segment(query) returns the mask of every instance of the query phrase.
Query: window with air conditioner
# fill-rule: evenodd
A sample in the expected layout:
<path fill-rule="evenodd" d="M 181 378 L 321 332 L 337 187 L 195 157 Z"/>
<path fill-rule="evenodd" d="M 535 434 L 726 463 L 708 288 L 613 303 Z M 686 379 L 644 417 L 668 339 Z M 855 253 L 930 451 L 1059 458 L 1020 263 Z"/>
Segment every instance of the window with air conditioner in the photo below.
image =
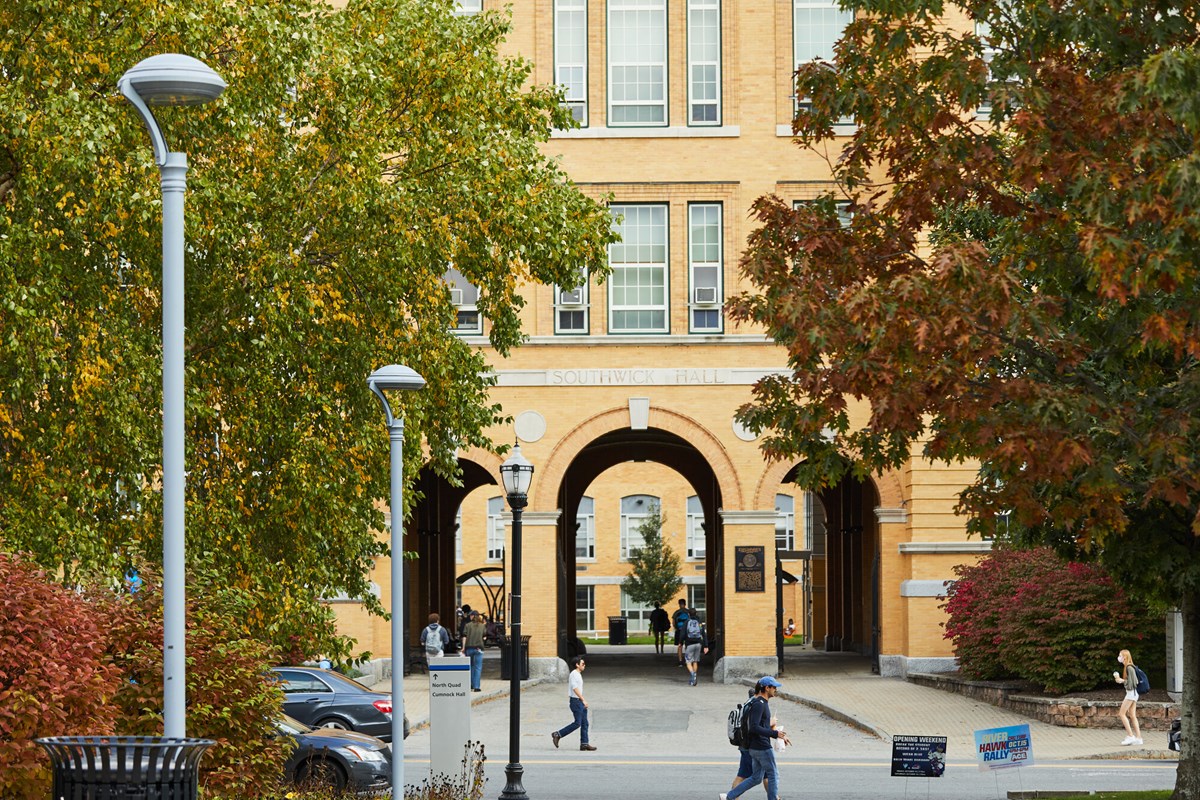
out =
<path fill-rule="evenodd" d="M 450 302 L 456 307 L 456 319 L 454 333 L 465 335 L 479 334 L 483 333 L 482 318 L 477 305 L 479 297 L 479 289 L 471 283 L 456 269 L 452 267 L 445 274 L 444 279 L 449 287 Z"/>
<path fill-rule="evenodd" d="M 723 242 L 722 205 L 718 203 L 691 203 L 688 208 L 689 219 L 688 232 L 689 275 L 691 289 L 691 300 L 689 314 L 689 330 L 693 333 L 720 333 L 723 328 L 721 302 L 723 267 Z"/>
<path fill-rule="evenodd" d="M 572 288 L 555 287 L 555 334 L 582 335 L 589 333 L 589 296 L 586 273 L 581 273 L 578 285 Z"/>

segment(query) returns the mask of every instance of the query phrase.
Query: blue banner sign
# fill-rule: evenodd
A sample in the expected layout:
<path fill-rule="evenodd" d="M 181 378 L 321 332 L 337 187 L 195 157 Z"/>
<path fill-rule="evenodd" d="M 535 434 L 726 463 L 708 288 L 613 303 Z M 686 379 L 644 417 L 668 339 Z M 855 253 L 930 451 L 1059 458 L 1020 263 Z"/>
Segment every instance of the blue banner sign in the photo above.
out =
<path fill-rule="evenodd" d="M 1032 766 L 1034 762 L 1029 724 L 975 731 L 975 742 L 977 758 L 981 771 L 1014 767 Z"/>

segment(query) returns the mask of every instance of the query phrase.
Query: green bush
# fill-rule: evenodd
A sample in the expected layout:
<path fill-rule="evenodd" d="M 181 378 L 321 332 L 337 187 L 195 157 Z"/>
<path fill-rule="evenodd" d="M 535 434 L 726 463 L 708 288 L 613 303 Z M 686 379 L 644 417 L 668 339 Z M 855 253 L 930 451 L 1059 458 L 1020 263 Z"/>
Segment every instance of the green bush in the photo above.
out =
<path fill-rule="evenodd" d="M 1112 686 L 1111 672 L 1119 668 L 1114 658 L 1122 647 L 1140 653 L 1162 652 L 1162 616 L 1114 584 L 1113 578 L 1096 565 L 1068 562 L 1046 547 L 1027 550 L 995 550 L 976 565 L 957 567 L 958 580 L 948 592 L 946 637 L 953 640 L 963 675 L 977 679 L 1015 677 L 1028 680 L 1055 694 Z"/>
<path fill-rule="evenodd" d="M 120 673 L 105 660 L 106 630 L 95 596 L 61 587 L 28 560 L 0 552 L 0 659 L 0 796 L 9 800 L 42 800 L 50 794 L 50 773 L 48 755 L 33 739 L 47 736 L 113 734 L 113 723 L 108 702 L 119 686 Z"/>

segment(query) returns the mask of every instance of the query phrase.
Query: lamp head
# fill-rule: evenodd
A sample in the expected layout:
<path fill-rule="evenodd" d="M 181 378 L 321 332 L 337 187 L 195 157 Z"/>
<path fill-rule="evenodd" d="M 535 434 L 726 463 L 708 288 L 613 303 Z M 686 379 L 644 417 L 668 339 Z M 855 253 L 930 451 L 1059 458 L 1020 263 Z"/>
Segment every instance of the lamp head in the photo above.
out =
<path fill-rule="evenodd" d="M 368 385 L 370 389 L 379 399 L 383 405 L 389 429 L 393 424 L 395 419 L 389 403 L 384 393 L 393 390 L 405 391 L 410 390 L 419 390 L 426 385 L 425 379 L 415 371 L 406 366 L 393 364 L 378 369 L 371 373 L 368 379 Z"/>
<path fill-rule="evenodd" d="M 511 498 L 516 497 L 523 499 L 527 497 L 531 483 L 534 467 L 522 454 L 518 443 L 514 447 L 510 457 L 499 467 L 506 494 Z"/>
<path fill-rule="evenodd" d="M 200 60 L 182 54 L 168 53 L 149 57 L 127 70 L 117 83 L 121 91 L 128 96 L 127 88 L 135 93 L 149 106 L 199 105 L 219 98 L 228 84 L 214 71 Z"/>

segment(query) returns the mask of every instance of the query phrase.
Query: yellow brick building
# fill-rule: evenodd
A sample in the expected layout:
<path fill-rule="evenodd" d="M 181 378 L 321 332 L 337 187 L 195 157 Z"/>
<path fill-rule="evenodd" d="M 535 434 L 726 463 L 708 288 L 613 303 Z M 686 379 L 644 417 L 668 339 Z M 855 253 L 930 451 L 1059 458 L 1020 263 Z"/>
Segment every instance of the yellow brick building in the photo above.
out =
<path fill-rule="evenodd" d="M 624 616 L 632 633 L 644 629 L 648 609 L 633 606 L 620 590 L 638 524 L 653 503 L 661 506 L 667 542 L 684 558 L 684 599 L 702 611 L 716 644 L 712 671 L 717 681 L 775 672 L 779 629 L 790 617 L 815 646 L 871 654 L 884 674 L 952 666 L 938 599 L 954 565 L 986 551 L 988 543 L 968 540 L 952 506 L 971 473 L 913 460 L 906 468 L 811 495 L 787 482 L 795 464 L 766 464 L 754 437 L 733 420 L 756 380 L 784 368 L 786 354 L 758 331 L 734 327 L 723 311 L 723 299 L 750 288 L 737 272 L 754 199 L 771 192 L 798 204 L 832 191 L 828 153 L 801 151 L 791 138 L 793 68 L 799 60 L 827 59 L 846 19 L 834 0 L 516 0 L 509 47 L 534 61 L 538 83 L 559 83 L 581 128 L 558 132 L 547 146 L 586 193 L 609 198 L 622 242 L 610 248 L 611 278 L 570 287 L 530 287 L 523 321 L 530 340 L 508 359 L 492 358 L 498 384 L 492 395 L 516 424 L 493 433 L 497 442 L 517 441 L 536 469 L 524 520 L 522 618 L 534 673 L 563 675 L 577 636 L 608 632 L 608 617 Z M 487 585 L 502 612 L 511 527 L 494 455 L 460 452 L 466 485 L 459 490 L 427 474 L 418 482 L 427 499 L 408 523 L 407 547 L 420 555 L 408 568 L 406 607 L 410 644 L 431 609 L 451 617 L 458 602 L 488 608 Z M 337 605 L 343 630 L 376 654 L 389 652 L 388 627 L 349 604 Z M 487 351 L 486 322 L 474 311 L 475 289 L 450 272 L 461 335 Z M 389 604 L 386 563 L 372 575 Z M 459 587 L 457 577 L 491 568 Z M 463 14 L 478 11 L 480 3 L 462 2 Z"/>

